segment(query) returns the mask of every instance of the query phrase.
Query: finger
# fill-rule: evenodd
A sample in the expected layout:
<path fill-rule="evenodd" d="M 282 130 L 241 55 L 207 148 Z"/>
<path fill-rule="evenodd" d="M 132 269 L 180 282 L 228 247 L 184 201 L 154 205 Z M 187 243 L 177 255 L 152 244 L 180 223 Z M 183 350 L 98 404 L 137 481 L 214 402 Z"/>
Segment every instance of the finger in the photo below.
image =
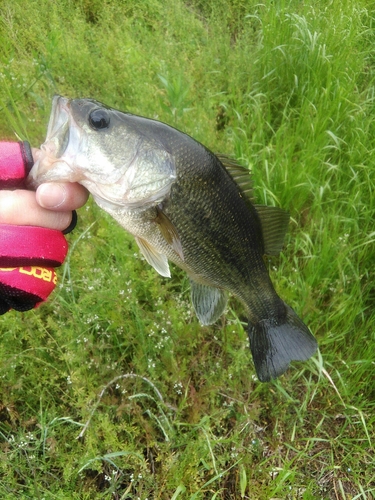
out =
<path fill-rule="evenodd" d="M 37 202 L 41 207 L 52 210 L 63 211 L 73 210 L 79 208 L 85 204 L 88 198 L 89 194 L 87 190 L 84 187 L 77 183 L 44 183 L 37 188 L 36 197 Z"/>
<path fill-rule="evenodd" d="M 62 231 L 69 226 L 72 219 L 72 214 L 71 210 L 67 211 L 61 211 L 49 210 L 40 206 L 36 200 L 35 192 L 24 190 L 16 190 L 12 191 L 0 190 L 0 223 L 19 225 L 34 225 Z"/>

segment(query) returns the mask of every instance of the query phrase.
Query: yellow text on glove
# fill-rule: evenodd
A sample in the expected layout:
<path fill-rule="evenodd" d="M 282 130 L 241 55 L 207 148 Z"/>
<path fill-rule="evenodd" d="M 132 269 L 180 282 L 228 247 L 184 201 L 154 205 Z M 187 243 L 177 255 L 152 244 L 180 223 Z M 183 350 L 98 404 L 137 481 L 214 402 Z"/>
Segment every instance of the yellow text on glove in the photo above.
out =
<path fill-rule="evenodd" d="M 8 268 L 0 268 L 0 271 L 11 271 L 18 270 L 21 274 L 25 274 L 47 282 L 51 282 L 56 285 L 57 281 L 57 277 L 56 273 L 52 270 L 47 268 L 32 266 L 28 267 Z"/>

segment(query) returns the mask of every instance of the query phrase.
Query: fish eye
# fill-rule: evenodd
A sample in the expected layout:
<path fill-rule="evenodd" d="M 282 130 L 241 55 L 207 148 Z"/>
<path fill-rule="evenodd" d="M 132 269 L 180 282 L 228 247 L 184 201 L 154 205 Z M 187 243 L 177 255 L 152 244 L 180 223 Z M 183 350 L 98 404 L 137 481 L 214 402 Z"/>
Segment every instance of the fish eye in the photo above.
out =
<path fill-rule="evenodd" d="M 110 119 L 108 111 L 104 109 L 94 109 L 89 115 L 89 123 L 92 128 L 96 130 L 105 129 L 103 128 L 108 128 L 108 127 L 110 123 Z"/>

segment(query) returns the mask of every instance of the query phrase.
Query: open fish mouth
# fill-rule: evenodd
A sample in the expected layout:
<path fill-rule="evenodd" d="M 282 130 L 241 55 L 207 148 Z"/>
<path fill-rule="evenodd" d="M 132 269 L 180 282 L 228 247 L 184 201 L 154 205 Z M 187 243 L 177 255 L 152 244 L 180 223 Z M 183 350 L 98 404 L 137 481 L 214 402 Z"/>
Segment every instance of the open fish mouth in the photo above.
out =
<path fill-rule="evenodd" d="M 67 99 L 57 95 L 53 97 L 51 113 L 47 131 L 46 142 L 42 145 L 41 149 L 54 155 L 55 158 L 60 158 L 65 151 L 69 143 L 69 104 Z"/>
<path fill-rule="evenodd" d="M 46 152 L 47 156 L 54 159 L 53 163 L 60 163 L 66 165 L 66 179 L 59 179 L 73 182 L 78 182 L 84 179 L 83 171 L 76 166 L 80 163 L 76 160 L 84 150 L 86 146 L 85 134 L 74 118 L 72 113 L 69 99 L 59 96 L 54 96 L 52 103 L 52 107 L 50 119 L 48 126 L 46 139 L 45 143 L 41 146 L 41 150 Z"/>
<path fill-rule="evenodd" d="M 82 140 L 82 134 L 79 128 L 75 123 L 70 111 L 69 100 L 57 95 L 53 97 L 51 113 L 48 125 L 46 140 L 41 146 L 39 156 L 32 169 L 27 180 L 27 185 L 35 190 L 43 182 L 65 181 L 72 182 L 79 182 L 84 178 L 74 167 L 74 160 Z"/>

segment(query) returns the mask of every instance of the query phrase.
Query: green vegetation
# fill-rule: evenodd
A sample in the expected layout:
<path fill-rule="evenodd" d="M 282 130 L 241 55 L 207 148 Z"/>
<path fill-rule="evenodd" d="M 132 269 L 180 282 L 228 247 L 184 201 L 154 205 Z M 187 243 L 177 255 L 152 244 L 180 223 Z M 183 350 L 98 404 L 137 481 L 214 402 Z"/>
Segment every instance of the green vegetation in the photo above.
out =
<path fill-rule="evenodd" d="M 233 155 L 252 169 L 256 199 L 288 209 L 293 217 L 283 254 L 269 261 L 271 277 L 282 297 L 300 314 L 319 340 L 320 352 L 310 362 L 296 364 L 278 380 L 266 385 L 256 380 L 238 305 L 233 299 L 227 314 L 214 327 L 200 327 L 190 307 L 188 279 L 176 268 L 170 280 L 161 278 L 141 259 L 133 239 L 90 202 L 80 210 L 79 226 L 70 237 L 70 256 L 59 272 L 60 286 L 46 305 L 25 314 L 12 312 L 0 318 L 0 496 L 4 499 L 256 499 L 375 499 L 375 311 L 375 108 L 375 9 L 371 0 L 312 1 L 284 0 L 260 3 L 254 0 L 37 0 L 3 0 L 0 5 L 0 138 L 28 138 L 35 147 L 43 142 L 53 93 L 73 97 L 93 97 L 111 106 L 174 124 L 215 151 Z"/>

